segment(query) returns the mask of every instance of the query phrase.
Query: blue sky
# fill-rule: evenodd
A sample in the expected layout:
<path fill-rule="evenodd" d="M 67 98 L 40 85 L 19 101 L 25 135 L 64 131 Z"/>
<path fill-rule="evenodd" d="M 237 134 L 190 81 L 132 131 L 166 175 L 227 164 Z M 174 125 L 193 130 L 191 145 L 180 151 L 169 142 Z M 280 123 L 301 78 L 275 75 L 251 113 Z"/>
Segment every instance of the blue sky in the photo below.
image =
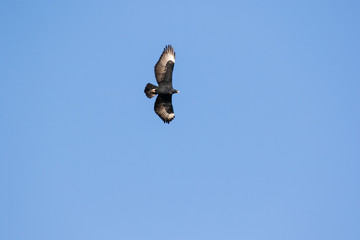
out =
<path fill-rule="evenodd" d="M 0 239 L 54 240 L 73 239 L 179 240 L 218 239 L 277 240 L 360 239 L 360 80 L 360 3 L 356 1 L 76 1 L 1 1 L 0 6 L 0 191 Z M 170 125 L 164 124 L 153 111 L 154 99 L 148 100 L 142 91 L 147 82 L 155 83 L 153 68 L 166 44 L 173 44 L 177 56 L 173 78 L 174 87 L 182 92 L 173 97 L 176 118 Z"/>

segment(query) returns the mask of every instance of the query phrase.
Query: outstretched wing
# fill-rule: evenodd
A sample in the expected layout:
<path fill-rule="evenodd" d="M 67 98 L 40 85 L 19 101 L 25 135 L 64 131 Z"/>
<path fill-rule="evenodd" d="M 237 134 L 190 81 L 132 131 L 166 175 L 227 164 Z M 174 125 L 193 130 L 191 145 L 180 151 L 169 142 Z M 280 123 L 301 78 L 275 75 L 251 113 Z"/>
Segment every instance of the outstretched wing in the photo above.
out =
<path fill-rule="evenodd" d="M 172 103 L 172 95 L 168 94 L 159 94 L 155 102 L 154 109 L 154 110 L 159 117 L 166 123 L 170 123 L 175 117 L 173 108 Z"/>
<path fill-rule="evenodd" d="M 169 87 L 172 87 L 172 74 L 175 62 L 175 53 L 173 48 L 171 45 L 167 45 L 159 59 L 154 68 L 155 74 L 156 79 L 159 85 L 165 85 Z"/>

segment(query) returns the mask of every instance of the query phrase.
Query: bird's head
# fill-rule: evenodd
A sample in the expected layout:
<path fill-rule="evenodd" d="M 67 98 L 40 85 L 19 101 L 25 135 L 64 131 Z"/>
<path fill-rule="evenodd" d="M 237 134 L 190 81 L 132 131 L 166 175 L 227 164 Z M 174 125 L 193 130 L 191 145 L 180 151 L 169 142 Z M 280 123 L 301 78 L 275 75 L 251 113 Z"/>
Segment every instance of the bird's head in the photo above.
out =
<path fill-rule="evenodd" d="M 174 89 L 172 89 L 172 93 L 180 93 L 178 90 Z"/>

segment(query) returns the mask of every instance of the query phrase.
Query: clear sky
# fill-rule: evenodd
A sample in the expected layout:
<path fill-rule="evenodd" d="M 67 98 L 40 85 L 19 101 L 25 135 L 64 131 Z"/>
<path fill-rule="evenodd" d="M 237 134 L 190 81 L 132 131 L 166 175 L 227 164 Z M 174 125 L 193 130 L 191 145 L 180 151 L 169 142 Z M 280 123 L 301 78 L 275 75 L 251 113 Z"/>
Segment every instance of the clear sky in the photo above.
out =
<path fill-rule="evenodd" d="M 144 240 L 305 240 L 360 240 L 360 1 L 316 1 L 312 0 L 280 1 L 70 1 L 0 1 L 0 239 L 9 240 Z M 173 77 L 174 88 L 182 92 L 173 96 L 176 119 L 167 126 L 153 111 L 154 99 L 147 99 L 143 91 L 147 82 L 155 83 L 153 68 L 166 44 L 173 44 L 177 56 Z"/>

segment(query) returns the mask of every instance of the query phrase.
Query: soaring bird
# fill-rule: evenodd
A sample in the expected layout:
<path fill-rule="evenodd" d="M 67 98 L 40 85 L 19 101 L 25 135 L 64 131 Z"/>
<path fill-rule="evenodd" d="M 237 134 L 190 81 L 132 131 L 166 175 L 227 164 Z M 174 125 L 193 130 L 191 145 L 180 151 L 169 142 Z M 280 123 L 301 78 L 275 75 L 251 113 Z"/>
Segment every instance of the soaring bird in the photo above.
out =
<path fill-rule="evenodd" d="M 154 110 L 157 115 L 166 123 L 170 123 L 175 117 L 173 108 L 172 103 L 172 94 L 180 92 L 172 87 L 172 74 L 175 62 L 175 53 L 173 48 L 171 45 L 167 45 L 159 59 L 154 68 L 156 80 L 159 86 L 156 86 L 150 83 L 147 84 L 144 90 L 145 93 L 148 98 L 151 98 L 158 95 L 154 106 Z"/>

